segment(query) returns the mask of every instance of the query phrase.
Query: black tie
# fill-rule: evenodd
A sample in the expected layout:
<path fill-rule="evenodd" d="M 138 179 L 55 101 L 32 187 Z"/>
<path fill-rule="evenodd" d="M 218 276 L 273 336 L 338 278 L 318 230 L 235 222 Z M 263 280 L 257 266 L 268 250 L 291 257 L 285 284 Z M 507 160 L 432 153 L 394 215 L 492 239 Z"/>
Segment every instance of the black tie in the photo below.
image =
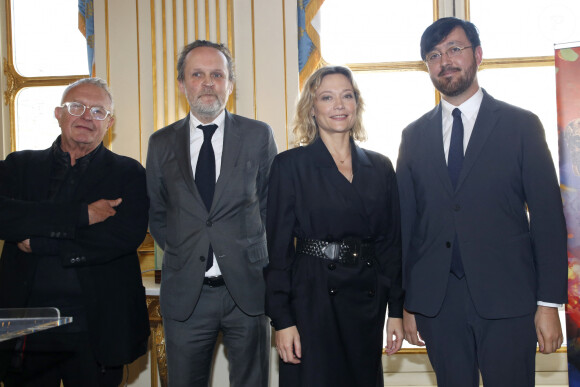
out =
<path fill-rule="evenodd" d="M 464 130 L 461 115 L 461 111 L 457 108 L 455 108 L 452 113 L 454 118 L 453 121 L 448 158 L 448 172 L 454 188 L 456 187 L 457 181 L 461 170 L 464 157 L 463 145 L 464 135 Z"/>
<path fill-rule="evenodd" d="M 199 193 L 208 211 L 210 210 L 212 204 L 215 187 L 216 170 L 215 157 L 211 141 L 212 137 L 217 127 L 214 123 L 209 125 L 198 125 L 197 127 L 203 131 L 204 135 L 204 140 L 199 152 L 195 175 L 195 182 Z M 210 243 L 208 251 L 208 255 L 206 263 L 206 271 L 210 269 L 213 265 L 213 250 Z"/>
<path fill-rule="evenodd" d="M 461 170 L 464 157 L 463 145 L 464 139 L 464 129 L 461 117 L 461 111 L 456 107 L 451 114 L 454 116 L 448 157 L 448 171 L 454 190 L 456 187 Z M 461 278 L 465 275 L 458 244 L 457 233 L 454 239 L 452 253 L 451 271 L 456 277 Z"/>

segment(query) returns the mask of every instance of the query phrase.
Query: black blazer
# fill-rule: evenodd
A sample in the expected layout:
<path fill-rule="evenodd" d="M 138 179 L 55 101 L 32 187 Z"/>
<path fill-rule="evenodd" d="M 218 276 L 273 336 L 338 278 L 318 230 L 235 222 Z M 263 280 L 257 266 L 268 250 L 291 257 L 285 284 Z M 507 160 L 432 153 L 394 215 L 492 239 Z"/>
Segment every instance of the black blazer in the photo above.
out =
<path fill-rule="evenodd" d="M 0 238 L 5 240 L 0 266 L 0 307 L 27 307 L 31 281 L 34 277 L 38 255 L 21 252 L 17 246 L 18 242 L 28 238 L 43 237 L 60 241 L 58 251 L 62 266 L 74 268 L 77 272 L 88 317 L 88 328 L 97 361 L 106 366 L 128 364 L 146 352 L 149 329 L 148 317 L 139 263 L 136 250 L 143 240 L 147 230 L 148 206 L 144 168 L 135 160 L 114 154 L 102 146 L 89 164 L 80 183 L 73 202 L 55 203 L 46 201 L 53 155 L 52 150 L 15 152 L 7 156 L 6 160 L 0 162 Z M 87 211 L 86 205 L 100 199 L 115 199 L 120 197 L 124 200 L 117 208 L 117 214 L 98 224 L 81 227 L 77 225 L 80 211 Z"/>
<path fill-rule="evenodd" d="M 543 128 L 538 118 L 530 112 L 494 99 L 484 91 L 484 96 L 466 152 L 462 170 L 454 191 L 448 174 L 443 149 L 441 109 L 440 105 L 411 124 L 403 131 L 397 167 L 397 176 L 401 202 L 403 252 L 403 284 L 406 291 L 405 305 L 410 311 L 432 316 L 437 314 L 442 304 L 450 270 L 452 242 L 457 235 L 470 293 L 480 315 L 485 318 L 502 318 L 520 316 L 535 311 L 537 300 L 554 303 L 567 303 L 567 236 L 560 193 L 554 166 L 546 142 Z"/>
<path fill-rule="evenodd" d="M 296 297 L 292 276 L 293 266 L 296 260 L 294 237 L 332 241 L 350 237 L 368 238 L 375 240 L 378 271 L 388 289 L 389 317 L 402 317 L 403 296 L 401 286 L 400 227 L 396 181 L 394 170 L 390 161 L 378 153 L 362 149 L 351 142 L 352 158 L 354 177 L 350 184 L 340 172 L 322 141 L 319 137 L 309 146 L 295 148 L 279 154 L 272 165 L 268 201 L 267 234 L 270 263 L 266 271 L 267 289 L 266 304 L 267 314 L 272 320 L 274 327 L 278 330 L 297 324 L 290 302 Z M 321 278 L 316 281 L 323 285 L 327 279 Z"/>

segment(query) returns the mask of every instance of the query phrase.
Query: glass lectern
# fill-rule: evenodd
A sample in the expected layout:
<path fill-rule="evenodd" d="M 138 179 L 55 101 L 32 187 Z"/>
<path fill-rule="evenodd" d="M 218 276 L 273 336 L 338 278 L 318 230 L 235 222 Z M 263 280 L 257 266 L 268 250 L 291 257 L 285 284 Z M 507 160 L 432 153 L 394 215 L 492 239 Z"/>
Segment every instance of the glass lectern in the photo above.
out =
<path fill-rule="evenodd" d="M 0 309 L 0 342 L 21 336 L 40 331 L 67 324 L 72 322 L 72 317 L 60 317 L 60 311 L 56 308 L 19 308 L 17 309 Z"/>

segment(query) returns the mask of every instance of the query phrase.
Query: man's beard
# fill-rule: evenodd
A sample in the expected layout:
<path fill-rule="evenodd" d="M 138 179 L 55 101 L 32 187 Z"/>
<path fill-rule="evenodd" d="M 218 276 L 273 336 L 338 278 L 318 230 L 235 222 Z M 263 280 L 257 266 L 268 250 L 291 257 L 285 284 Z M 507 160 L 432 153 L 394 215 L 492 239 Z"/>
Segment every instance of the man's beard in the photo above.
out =
<path fill-rule="evenodd" d="M 459 95 L 466 91 L 473 83 L 476 75 L 477 69 L 477 65 L 475 59 L 473 63 L 466 71 L 464 76 L 460 76 L 457 80 L 449 80 L 444 78 L 441 82 L 439 77 L 431 76 L 431 79 L 436 89 L 446 96 L 450 97 L 454 97 Z M 448 66 L 444 68 L 441 68 L 440 73 L 441 74 L 450 69 L 457 70 L 461 70 L 459 69 Z"/>
<path fill-rule="evenodd" d="M 200 98 L 196 98 L 190 105 L 192 112 L 196 115 L 213 118 L 217 116 L 223 109 L 225 105 L 219 95 L 212 93 L 216 98 L 210 103 L 204 103 Z"/>

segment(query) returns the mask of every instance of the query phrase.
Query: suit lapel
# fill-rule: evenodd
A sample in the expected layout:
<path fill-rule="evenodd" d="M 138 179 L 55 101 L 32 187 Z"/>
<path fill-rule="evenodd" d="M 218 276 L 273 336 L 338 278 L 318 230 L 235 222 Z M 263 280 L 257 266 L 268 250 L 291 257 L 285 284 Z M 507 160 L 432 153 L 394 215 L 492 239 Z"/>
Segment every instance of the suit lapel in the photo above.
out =
<path fill-rule="evenodd" d="M 322 170 L 321 174 L 324 180 L 328 180 L 344 200 L 344 205 L 353 207 L 357 212 L 366 216 L 366 209 L 355 186 L 361 187 L 373 184 L 372 178 L 369 174 L 368 166 L 372 167 L 372 164 L 364 152 L 360 148 L 355 145 L 351 138 L 351 148 L 353 171 L 353 182 L 351 183 L 344 177 L 338 169 L 330 153 L 319 136 L 307 149 L 310 153 L 313 165 Z"/>
<path fill-rule="evenodd" d="M 190 147 L 190 115 L 188 114 L 181 124 L 175 127 L 174 143 L 173 148 L 175 151 L 175 158 L 182 175 L 185 183 L 200 206 L 206 211 L 206 208 L 195 184 L 191 162 Z"/>
<path fill-rule="evenodd" d="M 475 123 L 465 154 L 464 162 L 462 168 L 457 185 L 458 190 L 474 165 L 484 146 L 489 136 L 495 127 L 498 115 L 494 112 L 496 109 L 495 100 L 483 90 L 484 95 Z"/>
<path fill-rule="evenodd" d="M 373 186 L 377 177 L 376 171 L 373 167 L 373 165 L 364 150 L 357 146 L 351 138 L 351 148 L 353 168 L 353 179 L 352 186 L 357 196 L 357 200 L 353 200 L 352 205 L 362 214 L 368 216 L 370 212 L 365 205 L 371 205 L 372 203 L 368 202 L 361 193 Z"/>
<path fill-rule="evenodd" d="M 237 165 L 238 159 L 242 145 L 241 129 L 237 124 L 236 120 L 227 110 L 224 123 L 224 138 L 220 173 L 218 178 L 216 184 L 212 206 L 213 209 L 223 193 L 229 181 L 231 181 L 231 175 Z"/>

